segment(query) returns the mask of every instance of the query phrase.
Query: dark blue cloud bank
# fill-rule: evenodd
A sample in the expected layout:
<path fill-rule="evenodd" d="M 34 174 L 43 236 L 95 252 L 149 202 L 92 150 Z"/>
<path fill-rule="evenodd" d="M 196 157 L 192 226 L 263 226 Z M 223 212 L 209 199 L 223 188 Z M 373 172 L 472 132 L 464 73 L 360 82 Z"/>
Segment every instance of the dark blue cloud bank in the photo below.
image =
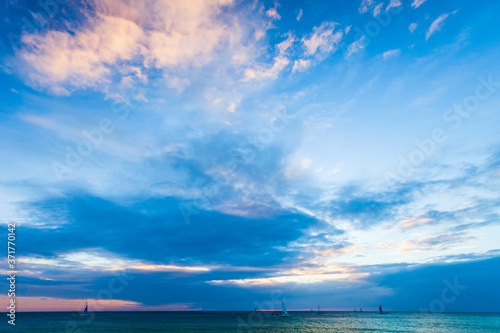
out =
<path fill-rule="evenodd" d="M 227 303 L 233 310 L 248 310 L 257 304 L 269 306 L 283 296 L 291 308 L 305 309 L 319 302 L 326 308 L 376 308 L 378 303 L 383 303 L 389 309 L 409 311 L 498 311 L 498 289 L 494 286 L 500 275 L 499 258 L 483 259 L 498 256 L 497 251 L 480 256 L 462 255 L 457 263 L 443 264 L 411 264 L 407 263 L 359 266 L 355 268 L 368 275 L 357 281 L 330 281 L 302 284 L 287 282 L 278 284 L 245 286 L 217 285 L 211 281 L 265 278 L 280 275 L 282 270 L 307 265 L 306 260 L 310 253 L 287 245 L 305 237 L 311 229 L 316 236 L 306 236 L 307 243 L 324 242 L 320 248 L 341 250 L 353 244 L 328 242 L 327 236 L 342 236 L 345 232 L 330 228 L 325 223 L 299 213 L 285 212 L 271 219 L 237 217 L 200 210 L 187 224 L 179 209 L 181 202 L 172 198 L 144 201 L 125 206 L 88 195 L 72 196 L 28 204 L 40 218 L 55 221 L 60 218 L 73 222 L 54 226 L 24 228 L 18 233 L 20 258 L 42 258 L 56 261 L 40 266 L 28 261 L 20 264 L 21 271 L 41 270 L 41 274 L 21 276 L 18 281 L 21 296 L 78 299 L 109 298 L 99 291 L 115 288 L 118 292 L 111 294 L 113 298 L 138 302 L 145 306 L 159 306 L 169 304 L 187 304 L 189 308 L 223 309 Z M 209 271 L 195 272 L 180 271 L 162 272 L 141 271 L 130 267 L 122 267 L 117 271 L 106 271 L 117 262 L 106 262 L 104 266 L 94 265 L 84 258 L 79 263 L 63 254 L 89 252 L 110 260 L 119 253 L 119 260 L 135 260 L 155 264 L 174 264 L 182 266 L 213 266 Z M 347 203 L 346 214 L 359 213 L 357 200 L 352 206 Z M 123 289 L 118 281 L 126 281 Z"/>

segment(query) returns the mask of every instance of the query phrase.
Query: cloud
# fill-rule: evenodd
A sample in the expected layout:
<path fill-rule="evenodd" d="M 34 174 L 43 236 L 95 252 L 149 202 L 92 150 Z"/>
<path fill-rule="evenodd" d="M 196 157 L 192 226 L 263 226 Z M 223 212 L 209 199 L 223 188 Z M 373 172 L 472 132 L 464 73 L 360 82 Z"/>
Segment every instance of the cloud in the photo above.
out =
<path fill-rule="evenodd" d="M 258 67 L 253 69 L 246 69 L 244 73 L 244 80 L 251 80 L 258 79 L 256 80 L 269 79 L 276 79 L 281 72 L 287 67 L 290 62 L 288 58 L 281 56 L 277 56 L 279 57 L 274 58 L 274 62 L 272 66 L 267 68 L 263 66 Z"/>
<path fill-rule="evenodd" d="M 290 271 L 279 272 L 281 275 L 270 277 L 243 279 L 217 280 L 208 281 L 210 283 L 216 285 L 234 285 L 242 287 L 250 287 L 275 286 L 289 283 L 304 284 L 314 284 L 329 281 L 345 281 L 354 282 L 369 275 L 366 273 L 358 272 L 351 268 L 338 265 L 335 267 L 329 267 L 329 272 L 306 270 L 295 269 Z"/>
<path fill-rule="evenodd" d="M 408 217 L 404 218 L 400 225 L 401 228 L 405 230 L 414 228 L 430 224 L 431 223 L 436 223 L 436 221 L 434 218 L 419 216 L 415 217 Z"/>
<path fill-rule="evenodd" d="M 300 9 L 298 14 L 296 18 L 297 21 L 300 21 L 302 17 L 303 13 L 303 11 L 304 10 Z"/>
<path fill-rule="evenodd" d="M 228 111 L 232 113 L 234 113 L 236 109 L 236 108 L 238 105 L 239 104 L 235 102 L 231 102 L 228 107 L 227 110 Z"/>
<path fill-rule="evenodd" d="M 347 49 L 347 55 L 348 57 L 361 51 L 364 49 L 365 49 L 364 40 L 365 42 L 365 36 L 362 36 L 360 39 L 350 44 Z"/>
<path fill-rule="evenodd" d="M 46 312 L 69 311 L 82 311 L 88 299 L 68 299 L 57 297 L 40 297 L 18 296 L 16 298 L 16 307 L 18 311 L 29 312 L 48 311 Z M 126 311 L 141 309 L 141 304 L 137 302 L 125 300 L 113 299 L 105 300 L 107 299 L 102 299 L 89 302 L 89 311 L 105 310 L 108 311 Z M 0 300 L 7 304 L 10 300 L 5 296 L 1 296 Z"/>
<path fill-rule="evenodd" d="M 401 51 L 400 49 L 394 49 L 386 51 L 383 53 L 383 57 L 386 61 L 389 58 L 395 57 L 399 55 Z"/>
<path fill-rule="evenodd" d="M 417 28 L 417 23 L 411 23 L 409 26 L 409 30 L 412 34 Z"/>
<path fill-rule="evenodd" d="M 471 309 L 478 311 L 499 311 L 500 307 L 497 301 L 498 293 L 492 292 L 492 287 L 500 277 L 500 258 L 485 259 L 465 258 L 462 262 L 439 264 L 414 265 L 398 269 L 398 272 L 390 272 L 380 275 L 372 275 L 372 281 L 378 285 L 393 290 L 394 294 L 390 297 L 383 297 L 379 302 L 388 302 L 400 311 L 435 311 L 440 308 L 435 305 L 439 300 L 443 301 L 443 311 L 467 312 Z M 454 293 L 449 286 L 461 286 Z M 454 295 L 453 302 L 446 302 Z M 484 295 L 478 299 L 477 295 Z"/>
<path fill-rule="evenodd" d="M 443 25 L 445 20 L 447 19 L 449 15 L 454 14 L 458 11 L 456 10 L 450 13 L 445 13 L 441 15 L 435 20 L 432 23 L 426 32 L 425 36 L 427 41 L 436 31 L 440 31 Z"/>
<path fill-rule="evenodd" d="M 294 62 L 294 65 L 292 69 L 292 73 L 298 72 L 302 72 L 306 70 L 312 65 L 311 60 L 307 60 L 299 59 Z"/>
<path fill-rule="evenodd" d="M 277 9 L 279 5 L 276 1 L 275 6 L 276 7 L 271 8 L 266 11 L 266 16 L 269 17 L 274 20 L 280 20 L 281 18 L 282 17 L 278 14 Z"/>
<path fill-rule="evenodd" d="M 176 270 L 182 271 L 184 266 L 189 271 L 189 267 L 208 268 L 208 262 L 215 262 L 219 265 L 227 264 L 240 266 L 258 262 L 260 267 L 266 266 L 266 262 L 291 255 L 275 248 L 303 236 L 303 230 L 321 221 L 304 215 L 286 214 L 281 217 L 275 216 L 269 219 L 240 217 L 217 213 L 206 212 L 197 207 L 192 208 L 196 213 L 192 218 L 197 227 L 189 227 L 183 218 L 181 201 L 171 199 L 153 200 L 135 204 L 131 207 L 123 207 L 95 197 L 87 197 L 66 202 L 65 198 L 53 199 L 60 206 L 66 206 L 66 216 L 74 222 L 57 226 L 57 230 L 45 229 L 25 228 L 33 243 L 24 247 L 25 258 L 48 258 L 60 264 L 74 266 L 79 262 L 81 267 L 98 268 L 125 268 L 130 265 L 140 269 Z M 106 234 L 92 235 L 83 231 L 100 225 L 100 228 L 112 230 L 117 227 L 117 223 L 127 228 L 111 236 Z M 50 210 L 55 204 L 45 200 L 43 205 L 34 205 L 38 213 L 51 221 L 50 214 L 57 216 L 60 212 Z M 151 250 L 144 261 L 143 252 L 131 240 L 137 237 L 143 237 L 144 232 L 149 233 L 147 244 Z M 54 245 L 50 247 L 44 237 L 50 235 Z M 233 255 L 230 259 L 225 254 L 230 248 Z M 261 251 L 271 256 L 258 258 Z M 191 258 L 193 264 L 186 264 L 186 258 Z M 141 231 L 144 225 L 148 225 L 148 231 Z M 66 243 L 64 239 L 72 239 L 72 243 Z"/>
<path fill-rule="evenodd" d="M 426 0 L 413 0 L 412 6 L 413 8 L 417 8 L 421 6 L 425 1 L 428 1 Z"/>
<path fill-rule="evenodd" d="M 170 88 L 176 89 L 179 93 L 183 92 L 189 86 L 190 82 L 190 80 L 186 78 L 181 78 L 176 76 L 170 75 L 169 76 L 168 74 L 164 76 L 167 82 L 167 86 Z"/>
<path fill-rule="evenodd" d="M 434 251 L 447 249 L 467 242 L 473 240 L 477 239 L 477 237 L 463 232 L 458 232 L 454 233 L 449 233 L 436 236 L 426 236 L 415 239 L 408 240 L 398 243 L 387 243 L 379 245 L 382 248 L 396 248 L 398 249 L 397 253 L 426 252 L 434 252 Z"/>
<path fill-rule="evenodd" d="M 402 4 L 401 0 L 391 0 L 389 4 L 387 5 L 386 10 L 387 11 L 388 11 L 392 8 L 396 8 L 402 5 Z"/>
<path fill-rule="evenodd" d="M 373 6 L 374 2 L 374 0 L 362 0 L 361 4 L 359 8 L 359 12 L 361 13 L 365 13 Z"/>
<path fill-rule="evenodd" d="M 379 15 L 384 4 L 384 2 L 382 2 L 380 3 L 374 7 L 373 12 L 373 16 L 375 17 Z"/>
<path fill-rule="evenodd" d="M 292 33 L 288 33 L 284 36 L 288 37 L 285 40 L 275 45 L 276 50 L 278 51 L 278 55 L 274 57 L 272 66 L 264 65 L 258 65 L 253 68 L 249 68 L 245 70 L 244 75 L 244 81 L 253 80 L 272 79 L 276 79 L 283 70 L 290 64 L 290 60 L 287 55 L 288 51 L 292 46 L 295 41 L 295 37 Z"/>
<path fill-rule="evenodd" d="M 337 50 L 338 49 L 338 45 L 341 40 L 343 36 L 343 32 L 340 30 L 334 33 L 334 31 L 338 23 L 325 21 L 318 27 L 314 27 L 312 33 L 307 36 L 302 38 L 302 42 L 305 48 L 305 55 L 311 56 L 319 53 L 323 55 L 326 55 Z"/>
<path fill-rule="evenodd" d="M 61 267 L 68 270 L 77 268 L 78 269 L 100 270 L 107 271 L 129 270 L 162 272 L 175 272 L 194 273 L 207 272 L 211 270 L 211 267 L 199 266 L 193 266 L 169 264 L 158 264 L 136 260 L 132 260 L 120 257 L 112 253 L 98 249 L 84 249 L 86 250 L 76 251 L 61 254 L 54 258 L 34 257 L 27 256 L 18 261 L 26 267 L 34 267 L 47 266 L 52 269 Z"/>
<path fill-rule="evenodd" d="M 95 89 L 109 83 L 113 75 L 125 68 L 123 64 L 133 64 L 149 68 L 167 69 L 176 66 L 199 66 L 211 60 L 215 47 L 230 38 L 234 40 L 238 38 L 225 22 L 217 18 L 223 8 L 233 4 L 232 0 L 213 0 L 203 1 L 191 0 L 180 2 L 167 0 L 138 2 L 130 0 L 120 4 L 111 0 L 98 0 L 93 5 L 94 15 L 88 17 L 88 21 L 73 33 L 65 31 L 50 31 L 23 35 L 21 47 L 15 54 L 24 66 L 23 74 L 33 86 L 44 88 L 56 94 L 67 94 L 74 90 L 90 88 Z M 138 73 L 125 73 L 135 78 Z"/>

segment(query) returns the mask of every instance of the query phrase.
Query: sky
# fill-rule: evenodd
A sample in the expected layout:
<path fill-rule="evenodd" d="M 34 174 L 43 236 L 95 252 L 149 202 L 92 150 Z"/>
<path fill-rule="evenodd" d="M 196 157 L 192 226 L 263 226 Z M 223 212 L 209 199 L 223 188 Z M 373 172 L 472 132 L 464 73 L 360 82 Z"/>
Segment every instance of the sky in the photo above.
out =
<path fill-rule="evenodd" d="M 88 299 L 90 310 L 227 310 L 277 309 L 283 299 L 290 310 L 308 310 L 320 304 L 323 310 L 377 309 L 380 303 L 388 310 L 415 311 L 500 311 L 498 281 L 500 277 L 500 191 L 500 67 L 499 2 L 416 0 L 303 1 L 215 0 L 50 0 L 34 1 L 10 0 L 2 2 L 0 94 L 0 206 L 3 227 L 1 243 L 7 243 L 7 223 L 16 222 L 17 302 L 19 311 L 80 310 Z M 4 265 L 2 275 L 10 274 Z"/>

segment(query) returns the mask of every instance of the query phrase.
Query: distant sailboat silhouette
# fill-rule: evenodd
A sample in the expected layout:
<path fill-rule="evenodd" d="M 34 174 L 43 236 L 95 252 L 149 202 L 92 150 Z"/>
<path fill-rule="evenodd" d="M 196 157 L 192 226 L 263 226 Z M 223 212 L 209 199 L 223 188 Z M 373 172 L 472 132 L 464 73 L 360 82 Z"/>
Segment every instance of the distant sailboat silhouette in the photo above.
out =
<path fill-rule="evenodd" d="M 82 312 L 76 312 L 75 315 L 83 317 L 86 316 L 88 316 L 88 303 L 86 300 L 86 305 L 84 311 Z"/>
<path fill-rule="evenodd" d="M 382 307 L 383 306 L 379 305 L 379 313 L 382 314 L 387 314 L 387 312 L 383 312 Z"/>
<path fill-rule="evenodd" d="M 362 308 L 360 308 L 360 312 L 363 312 Z"/>
<path fill-rule="evenodd" d="M 281 312 L 280 316 L 289 316 L 289 315 L 286 308 L 284 303 L 282 299 L 282 314 Z"/>
<path fill-rule="evenodd" d="M 286 317 L 290 316 L 286 309 L 285 305 L 282 299 L 282 312 L 280 313 L 273 313 L 270 315 L 277 316 L 281 316 Z"/>
<path fill-rule="evenodd" d="M 320 305 L 318 305 L 318 315 L 324 314 L 324 312 L 320 311 Z"/>
<path fill-rule="evenodd" d="M 279 316 L 286 317 L 290 316 L 287 311 L 284 303 L 282 299 L 282 312 L 280 313 L 275 313 L 271 315 L 274 315 Z"/>

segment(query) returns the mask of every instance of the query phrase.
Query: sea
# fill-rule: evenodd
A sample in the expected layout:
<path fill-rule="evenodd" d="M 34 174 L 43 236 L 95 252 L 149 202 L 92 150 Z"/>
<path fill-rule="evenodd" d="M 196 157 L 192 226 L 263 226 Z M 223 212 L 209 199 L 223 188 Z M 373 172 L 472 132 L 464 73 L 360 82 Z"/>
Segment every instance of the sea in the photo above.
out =
<path fill-rule="evenodd" d="M 312 333 L 321 332 L 500 332 L 500 313 L 432 313 L 410 312 L 390 312 L 386 314 L 380 314 L 376 312 L 330 312 L 326 311 L 321 315 L 316 312 L 298 312 L 290 311 L 290 317 L 273 316 L 270 312 L 265 311 L 249 312 L 228 312 L 192 311 L 190 312 L 103 312 L 89 313 L 89 317 L 79 317 L 67 312 L 16 313 L 15 327 L 7 323 L 7 317 L 4 313 L 4 322 L 0 327 L 0 332 L 27 332 L 31 333 L 44 332 L 70 332 L 74 333 L 95 332 L 103 333 L 112 332 L 220 332 L 308 332 Z"/>

